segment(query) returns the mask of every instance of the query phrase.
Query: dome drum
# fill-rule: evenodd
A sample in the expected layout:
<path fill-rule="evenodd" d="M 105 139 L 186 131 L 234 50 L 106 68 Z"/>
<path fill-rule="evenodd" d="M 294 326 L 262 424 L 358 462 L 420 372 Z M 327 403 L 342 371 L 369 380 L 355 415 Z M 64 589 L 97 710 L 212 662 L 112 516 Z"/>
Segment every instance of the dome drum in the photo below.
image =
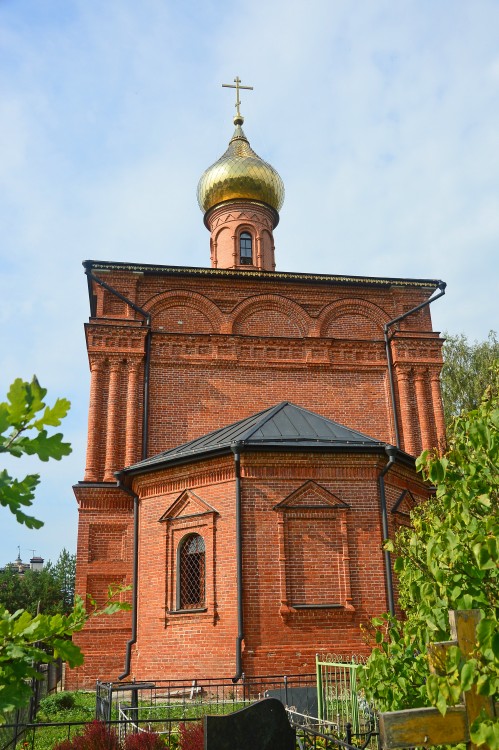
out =
<path fill-rule="evenodd" d="M 212 267 L 246 270 L 256 269 L 265 270 L 275 270 L 274 244 L 272 231 L 278 219 L 277 212 L 266 204 L 254 201 L 234 200 L 213 207 L 205 216 L 205 223 L 211 234 L 210 248 L 211 262 Z M 245 235 L 247 244 L 243 252 L 241 240 Z"/>
<path fill-rule="evenodd" d="M 228 212 L 233 211 L 239 211 L 243 209 L 253 208 L 259 215 L 262 211 L 268 218 L 273 230 L 279 223 L 280 218 L 277 211 L 266 203 L 262 201 L 252 200 L 234 197 L 221 202 L 214 205 L 207 210 L 204 216 L 204 224 L 209 231 L 213 231 L 215 224 L 218 224 L 218 219 Z"/>

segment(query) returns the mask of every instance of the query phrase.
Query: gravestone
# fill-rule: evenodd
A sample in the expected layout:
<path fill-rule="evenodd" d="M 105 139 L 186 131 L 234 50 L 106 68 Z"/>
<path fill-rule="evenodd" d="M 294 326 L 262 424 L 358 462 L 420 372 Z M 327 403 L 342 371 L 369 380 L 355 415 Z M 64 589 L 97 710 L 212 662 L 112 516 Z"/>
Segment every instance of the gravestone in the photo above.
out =
<path fill-rule="evenodd" d="M 277 699 L 290 709 L 298 714 L 303 715 L 303 722 L 306 721 L 305 717 L 317 718 L 318 714 L 318 708 L 317 687 L 315 686 L 293 686 L 281 687 L 276 689 L 265 691 L 265 697 Z"/>
<path fill-rule="evenodd" d="M 225 716 L 204 716 L 204 743 L 205 750 L 295 750 L 296 732 L 289 722 L 283 704 L 275 698 L 266 698 L 252 705 Z"/>

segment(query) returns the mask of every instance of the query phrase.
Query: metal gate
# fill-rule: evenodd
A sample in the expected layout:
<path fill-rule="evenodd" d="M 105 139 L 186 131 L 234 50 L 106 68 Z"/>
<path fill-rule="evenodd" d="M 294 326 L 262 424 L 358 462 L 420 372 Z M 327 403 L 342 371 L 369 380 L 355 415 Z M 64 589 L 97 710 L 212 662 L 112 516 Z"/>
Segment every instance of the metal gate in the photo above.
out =
<path fill-rule="evenodd" d="M 357 671 L 363 662 L 362 657 L 353 656 L 348 658 L 332 654 L 323 655 L 317 654 L 316 659 L 317 690 L 318 704 L 318 718 L 323 725 L 327 726 L 341 738 L 346 737 L 350 734 L 359 738 L 367 738 L 377 732 L 377 719 L 375 711 L 358 691 L 357 680 Z"/>

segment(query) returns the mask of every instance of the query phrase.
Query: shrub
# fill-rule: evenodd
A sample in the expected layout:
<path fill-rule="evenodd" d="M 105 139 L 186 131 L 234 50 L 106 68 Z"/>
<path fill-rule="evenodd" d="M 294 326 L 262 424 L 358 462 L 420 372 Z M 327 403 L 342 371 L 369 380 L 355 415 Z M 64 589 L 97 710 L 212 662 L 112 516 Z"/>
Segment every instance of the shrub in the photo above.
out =
<path fill-rule="evenodd" d="M 116 733 L 112 730 L 108 730 L 105 724 L 95 720 L 85 726 L 84 733 L 71 739 L 58 744 L 54 746 L 54 750 L 120 750 L 120 744 Z"/>
<path fill-rule="evenodd" d="M 45 714 L 49 715 L 71 709 L 75 706 L 75 697 L 73 693 L 69 692 L 60 692 L 49 695 L 40 701 L 40 708 Z"/>
<path fill-rule="evenodd" d="M 204 731 L 203 724 L 199 722 L 191 722 L 187 723 L 180 723 L 179 726 L 180 739 L 179 746 L 182 750 L 204 750 Z"/>
<path fill-rule="evenodd" d="M 124 750 L 165 750 L 165 744 L 163 740 L 159 735 L 152 732 L 137 732 L 139 733 L 127 735 L 124 746 Z"/>

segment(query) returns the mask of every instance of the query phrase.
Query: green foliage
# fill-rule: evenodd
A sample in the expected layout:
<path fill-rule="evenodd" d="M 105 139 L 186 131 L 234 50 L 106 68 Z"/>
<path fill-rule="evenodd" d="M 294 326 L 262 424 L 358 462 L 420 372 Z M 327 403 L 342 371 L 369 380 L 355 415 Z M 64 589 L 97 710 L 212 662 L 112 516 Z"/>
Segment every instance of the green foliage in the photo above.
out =
<path fill-rule="evenodd" d="M 464 411 L 470 411 L 478 408 L 482 396 L 489 382 L 489 370 L 499 359 L 499 341 L 495 332 L 491 330 L 486 341 L 470 343 L 464 334 L 452 335 L 444 332 L 445 342 L 443 349 L 444 363 L 441 379 L 443 404 L 446 421 L 449 425 L 451 419 Z"/>
<path fill-rule="evenodd" d="M 52 458 L 58 460 L 72 452 L 69 443 L 64 443 L 62 433 L 48 434 L 47 427 L 58 427 L 68 411 L 70 404 L 66 399 L 57 399 L 52 407 L 46 405 L 43 400 L 48 391 L 40 386 L 37 380 L 34 376 L 32 382 L 28 383 L 19 378 L 12 384 L 7 395 L 7 401 L 0 403 L 0 452 L 19 458 L 24 455 L 36 455 L 41 461 L 47 461 Z M 30 474 L 19 480 L 10 476 L 4 468 L 0 473 L 0 504 L 7 508 L 15 515 L 18 522 L 24 524 L 29 528 L 40 528 L 44 523 L 24 513 L 23 509 L 31 506 L 39 479 L 39 474 Z M 28 435 L 29 431 L 34 431 L 34 436 Z"/>
<path fill-rule="evenodd" d="M 12 612 L 22 608 L 34 616 L 39 611 L 48 614 L 54 614 L 59 611 L 60 595 L 59 587 L 51 574 L 50 570 L 34 571 L 29 570 L 20 575 L 16 569 L 8 568 L 0 572 L 0 604 Z"/>
<path fill-rule="evenodd" d="M 34 616 L 23 610 L 18 610 L 12 614 L 0 606 L 0 724 L 5 723 L 8 712 L 27 704 L 31 696 L 30 680 L 39 678 L 35 664 L 54 662 L 59 657 L 71 667 L 80 666 L 83 662 L 83 656 L 80 649 L 70 639 L 72 634 L 81 630 L 90 616 L 99 616 L 103 614 L 112 614 L 129 606 L 112 601 L 115 591 L 110 590 L 108 604 L 100 611 L 94 606 L 89 613 L 81 597 L 77 597 L 73 610 L 67 615 L 45 615 L 41 614 Z"/>
<path fill-rule="evenodd" d="M 377 645 L 360 675 L 366 694 L 384 711 L 434 704 L 444 715 L 448 706 L 459 702 L 461 694 L 475 685 L 479 694 L 493 696 L 499 693 L 499 558 L 497 541 L 499 534 L 499 366 L 491 374 L 491 384 L 478 408 L 455 419 L 449 431 L 447 452 L 443 455 L 423 453 L 416 462 L 425 479 L 435 484 L 436 497 L 418 507 L 411 513 L 412 527 L 399 532 L 394 547 L 399 555 L 394 565 L 399 579 L 400 604 L 407 618 L 402 622 L 387 616 L 373 622 L 373 636 Z M 450 640 L 448 613 L 452 609 L 479 609 L 482 617 L 477 629 L 477 640 L 471 658 L 465 660 L 458 648 L 451 648 L 438 674 L 430 674 L 427 653 L 430 642 Z M 490 750 L 499 750 L 498 721 L 489 721 L 482 717 L 471 729 L 478 745 L 487 742 Z"/>
<path fill-rule="evenodd" d="M 36 731 L 35 736 L 35 750 L 51 750 L 57 741 L 67 738 L 67 728 L 63 728 L 64 722 L 90 722 L 95 716 L 95 692 L 74 691 L 68 692 L 54 693 L 42 699 L 36 718 L 36 722 L 41 723 L 48 722 L 59 723 L 63 726 L 62 730 L 56 727 L 45 727 Z M 69 707 L 70 702 L 73 706 Z"/>
<path fill-rule="evenodd" d="M 76 555 L 69 553 L 64 547 L 55 564 L 50 566 L 50 571 L 57 584 L 60 596 L 60 611 L 67 612 L 73 606 L 75 594 L 76 560 Z"/>
<path fill-rule="evenodd" d="M 54 693 L 45 697 L 40 703 L 40 709 L 39 713 L 42 712 L 47 716 L 52 716 L 60 712 L 64 712 L 74 708 L 76 701 L 75 696 L 73 692 L 63 691 L 64 692 Z"/>
<path fill-rule="evenodd" d="M 56 586 L 56 600 L 64 602 L 63 611 L 52 614 L 30 612 L 12 601 L 15 607 L 10 611 L 0 603 L 0 724 L 5 723 L 9 712 L 27 704 L 31 696 L 29 681 L 39 677 L 36 665 L 49 663 L 60 657 L 72 667 L 83 664 L 83 656 L 80 649 L 70 641 L 72 634 L 81 630 L 90 617 L 128 609 L 129 605 L 111 601 L 114 595 L 121 592 L 110 590 L 107 605 L 100 611 L 91 600 L 89 610 L 78 596 L 73 609 L 66 614 L 68 597 L 72 596 L 74 584 L 74 561 L 65 549 L 52 571 Z M 69 401 L 59 398 L 51 408 L 44 403 L 46 392 L 34 377 L 30 384 L 17 378 L 9 389 L 6 402 L 0 403 L 0 452 L 7 453 L 16 458 L 26 455 L 35 455 L 43 461 L 53 458 L 58 460 L 71 452 L 70 444 L 64 443 L 60 432 L 49 436 L 46 427 L 58 427 L 69 409 Z M 13 479 L 4 469 L 0 474 L 0 503 L 14 514 L 19 522 L 31 528 L 38 528 L 43 524 L 32 516 L 26 515 L 22 509 L 31 506 L 35 489 L 39 482 L 39 475 L 28 475 L 22 480 Z M 33 587 L 48 585 L 50 569 L 45 575 L 41 573 L 24 574 L 27 583 Z M 13 598 L 19 594 L 14 579 L 4 578 Z M 30 592 L 32 604 L 41 591 Z"/>
<path fill-rule="evenodd" d="M 76 557 L 63 548 L 54 566 L 49 562 L 43 570 L 39 571 L 26 570 L 21 576 L 15 568 L 7 567 L 0 572 L 0 604 L 11 612 L 23 609 L 34 615 L 38 612 L 46 614 L 68 613 L 73 608 L 75 579 Z"/>

